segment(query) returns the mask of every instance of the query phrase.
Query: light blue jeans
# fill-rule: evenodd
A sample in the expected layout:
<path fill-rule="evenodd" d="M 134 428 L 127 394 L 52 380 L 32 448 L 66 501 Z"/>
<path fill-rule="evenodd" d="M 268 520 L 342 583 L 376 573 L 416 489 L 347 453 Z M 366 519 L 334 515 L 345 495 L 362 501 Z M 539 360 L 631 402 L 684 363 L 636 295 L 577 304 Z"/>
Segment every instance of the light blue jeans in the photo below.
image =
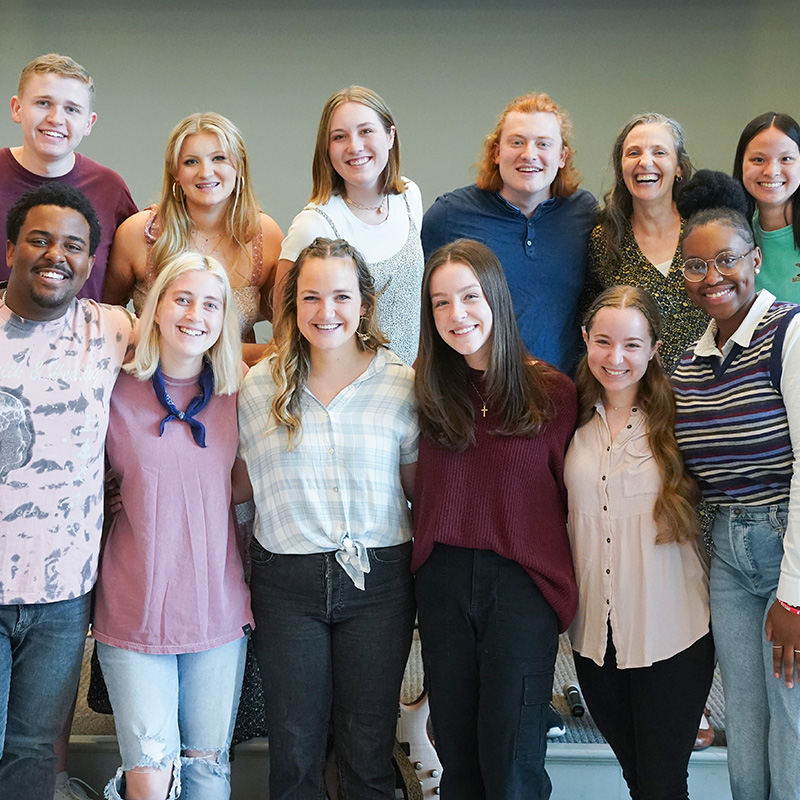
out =
<path fill-rule="evenodd" d="M 0 798 L 19 800 L 52 800 L 54 794 L 56 757 L 53 746 L 64 728 L 77 691 L 84 645 L 88 629 L 91 597 L 90 593 L 72 599 L 50 603 L 22 605 L 0 605 L 0 757 Z"/>
<path fill-rule="evenodd" d="M 798 800 L 800 796 L 800 686 L 787 690 L 784 681 L 773 676 L 772 644 L 766 640 L 764 626 L 767 612 L 775 600 L 783 551 L 783 537 L 787 520 L 787 505 L 770 506 L 723 506 L 718 510 L 712 531 L 713 547 L 710 581 L 712 628 L 721 671 L 724 692 L 729 773 L 733 800 Z"/>
<path fill-rule="evenodd" d="M 201 652 L 173 655 L 146 654 L 97 643 L 98 654 L 113 709 L 122 765 L 106 788 L 106 799 L 117 800 L 123 796 L 123 772 L 137 767 L 172 768 L 174 776 L 168 800 L 227 800 L 230 796 L 230 767 L 228 753 L 239 701 L 246 653 L 246 637 L 241 637 L 225 645 Z M 211 753 L 211 757 L 187 757 L 181 754 L 187 750 Z"/>

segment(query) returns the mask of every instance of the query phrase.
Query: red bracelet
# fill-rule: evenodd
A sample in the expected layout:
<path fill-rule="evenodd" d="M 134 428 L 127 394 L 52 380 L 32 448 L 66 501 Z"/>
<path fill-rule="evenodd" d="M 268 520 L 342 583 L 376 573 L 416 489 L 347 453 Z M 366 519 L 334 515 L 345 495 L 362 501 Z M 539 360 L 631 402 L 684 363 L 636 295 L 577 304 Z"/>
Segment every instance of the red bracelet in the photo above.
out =
<path fill-rule="evenodd" d="M 786 610 L 796 615 L 800 615 L 800 608 L 790 605 L 782 600 L 778 599 L 779 604 Z"/>

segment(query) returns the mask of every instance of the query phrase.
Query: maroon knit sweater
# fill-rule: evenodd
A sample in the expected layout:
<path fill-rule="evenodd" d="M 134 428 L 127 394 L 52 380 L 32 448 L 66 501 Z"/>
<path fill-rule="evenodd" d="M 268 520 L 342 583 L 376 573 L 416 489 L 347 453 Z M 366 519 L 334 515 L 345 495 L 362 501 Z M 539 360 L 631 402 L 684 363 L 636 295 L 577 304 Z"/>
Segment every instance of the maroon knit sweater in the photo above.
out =
<path fill-rule="evenodd" d="M 490 409 L 485 419 L 479 411 L 481 404 L 473 390 L 476 410 L 476 443 L 464 452 L 453 452 L 421 438 L 413 504 L 414 528 L 413 572 L 430 556 L 434 542 L 468 548 L 491 550 L 523 566 L 557 614 L 562 632 L 568 627 L 576 611 L 577 590 L 566 526 L 566 492 L 563 480 L 564 456 L 575 427 L 577 408 L 575 386 L 568 377 L 559 374 L 553 393 L 556 415 L 540 434 L 530 438 L 497 436 L 490 433 L 498 424 Z M 472 379 L 485 398 L 479 372 L 471 371 Z"/>

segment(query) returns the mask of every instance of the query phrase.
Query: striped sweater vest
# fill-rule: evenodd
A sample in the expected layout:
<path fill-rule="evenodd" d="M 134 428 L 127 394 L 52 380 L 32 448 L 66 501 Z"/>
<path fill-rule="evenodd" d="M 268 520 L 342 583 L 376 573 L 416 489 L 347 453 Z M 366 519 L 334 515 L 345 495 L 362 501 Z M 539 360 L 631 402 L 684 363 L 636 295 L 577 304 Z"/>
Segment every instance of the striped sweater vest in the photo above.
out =
<path fill-rule="evenodd" d="M 682 357 L 672 377 L 676 400 L 676 435 L 685 463 L 698 482 L 705 500 L 713 503 L 763 505 L 788 502 L 793 463 L 793 454 L 785 408 L 780 390 L 783 345 L 788 325 L 800 306 L 776 301 L 770 307 L 757 327 L 747 349 L 735 344 L 722 363 L 717 356 L 694 357 L 694 344 Z"/>

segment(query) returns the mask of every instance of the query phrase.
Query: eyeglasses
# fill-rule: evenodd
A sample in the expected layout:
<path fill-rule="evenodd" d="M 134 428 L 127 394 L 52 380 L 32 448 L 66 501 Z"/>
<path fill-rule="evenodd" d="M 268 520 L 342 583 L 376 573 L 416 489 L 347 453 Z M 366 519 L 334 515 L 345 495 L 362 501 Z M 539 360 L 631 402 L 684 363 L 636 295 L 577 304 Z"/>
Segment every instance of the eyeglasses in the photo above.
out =
<path fill-rule="evenodd" d="M 713 263 L 719 275 L 728 276 L 734 274 L 738 270 L 740 260 L 751 254 L 755 250 L 754 246 L 750 251 L 740 255 L 727 251 L 720 252 L 715 258 L 706 260 L 698 258 L 691 258 L 684 261 L 682 270 L 684 278 L 690 282 L 700 282 L 706 277 L 709 264 Z"/>

